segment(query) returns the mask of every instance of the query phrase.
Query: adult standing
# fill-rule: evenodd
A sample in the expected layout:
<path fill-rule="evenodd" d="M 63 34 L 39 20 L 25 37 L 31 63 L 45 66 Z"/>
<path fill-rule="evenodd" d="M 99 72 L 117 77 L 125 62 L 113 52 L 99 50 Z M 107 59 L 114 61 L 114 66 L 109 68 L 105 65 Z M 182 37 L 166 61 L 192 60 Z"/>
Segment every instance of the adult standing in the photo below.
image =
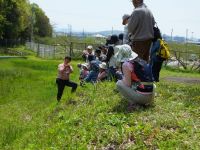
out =
<path fill-rule="evenodd" d="M 124 29 L 123 40 L 123 44 L 129 44 L 129 40 L 128 29 L 128 20 L 130 17 L 130 15 L 128 14 L 124 14 L 122 18 L 122 25 L 124 25 Z"/>
<path fill-rule="evenodd" d="M 154 37 L 154 33 L 153 29 L 155 22 L 154 18 L 152 13 L 143 2 L 143 0 L 132 0 L 132 2 L 135 8 L 129 19 L 128 26 L 128 31 L 131 35 L 130 40 L 131 38 L 132 44 L 131 42 L 132 48 L 132 50 L 138 54 L 138 56 L 144 60 L 148 61 L 149 59 L 149 53 L 151 46 L 152 40 Z"/>

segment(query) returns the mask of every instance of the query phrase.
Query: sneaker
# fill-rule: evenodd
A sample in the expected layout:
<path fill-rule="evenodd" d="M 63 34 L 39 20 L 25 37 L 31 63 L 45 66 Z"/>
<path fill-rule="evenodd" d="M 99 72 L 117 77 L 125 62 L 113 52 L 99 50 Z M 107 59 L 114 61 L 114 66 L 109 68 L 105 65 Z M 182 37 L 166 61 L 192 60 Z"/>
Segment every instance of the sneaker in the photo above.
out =
<path fill-rule="evenodd" d="M 61 98 L 57 98 L 57 101 L 60 102 Z"/>

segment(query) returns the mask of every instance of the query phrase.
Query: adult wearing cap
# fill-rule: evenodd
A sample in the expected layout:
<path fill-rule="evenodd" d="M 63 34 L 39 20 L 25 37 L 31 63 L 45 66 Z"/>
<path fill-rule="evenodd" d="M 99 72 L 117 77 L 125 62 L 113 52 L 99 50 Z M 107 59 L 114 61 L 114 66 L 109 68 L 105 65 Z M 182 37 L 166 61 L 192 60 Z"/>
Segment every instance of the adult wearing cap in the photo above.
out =
<path fill-rule="evenodd" d="M 88 56 L 91 56 L 96 57 L 94 55 L 93 48 L 90 44 L 89 46 L 87 46 L 86 50 L 83 51 L 82 56 L 85 62 L 88 62 Z"/>
<path fill-rule="evenodd" d="M 87 46 L 87 50 L 90 55 L 93 51 L 93 47 L 94 46 L 91 45 Z"/>
<path fill-rule="evenodd" d="M 128 14 L 124 14 L 122 18 L 122 25 L 124 25 L 124 29 L 123 40 L 123 44 L 128 44 L 129 42 L 128 29 L 128 20 L 130 17 L 130 15 Z"/>
<path fill-rule="evenodd" d="M 134 71 L 134 67 L 132 61 L 138 59 L 138 55 L 134 52 L 131 53 L 129 60 L 124 62 L 122 66 L 123 74 L 123 78 L 122 80 L 118 80 L 117 84 L 116 82 L 117 88 L 118 90 L 125 99 L 127 99 L 130 105 L 131 106 L 135 104 L 138 104 L 147 105 L 152 103 L 154 99 L 155 91 L 155 84 L 154 86 L 152 82 L 152 91 L 141 91 L 139 87 L 139 83 L 138 81 L 136 82 L 132 80 L 134 75 L 136 79 L 137 77 Z"/>
<path fill-rule="evenodd" d="M 143 0 L 132 0 L 132 2 L 135 8 L 129 19 L 128 24 L 128 31 L 131 35 L 130 40 L 131 38 L 132 44 L 131 42 L 132 48 L 132 50 L 138 54 L 138 56 L 144 60 L 148 61 L 149 59 L 149 53 L 151 46 L 152 40 L 154 37 L 154 33 L 153 29 L 155 22 L 153 15 L 151 12 L 143 2 Z"/>

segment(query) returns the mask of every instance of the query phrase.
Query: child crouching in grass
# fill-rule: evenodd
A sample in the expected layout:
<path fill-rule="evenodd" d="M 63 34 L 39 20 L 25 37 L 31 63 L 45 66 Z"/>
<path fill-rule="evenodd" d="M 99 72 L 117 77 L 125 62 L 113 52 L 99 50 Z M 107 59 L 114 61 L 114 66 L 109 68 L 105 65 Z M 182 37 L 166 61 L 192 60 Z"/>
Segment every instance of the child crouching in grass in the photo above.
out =
<path fill-rule="evenodd" d="M 84 84 L 84 78 L 86 78 L 89 73 L 89 64 L 87 63 L 83 63 L 85 64 L 78 64 L 78 68 L 80 69 L 80 74 L 79 78 L 80 82 L 80 86 L 83 86 Z"/>
<path fill-rule="evenodd" d="M 97 81 L 103 81 L 107 79 L 108 78 L 107 65 L 105 62 L 102 62 L 99 66 L 99 73 L 97 79 Z"/>
<path fill-rule="evenodd" d="M 83 81 L 82 80 L 89 74 L 89 69 L 88 68 L 89 66 L 86 62 L 85 64 L 81 64 L 81 68 L 79 80 Z"/>
<path fill-rule="evenodd" d="M 69 80 L 69 77 L 70 75 L 73 71 L 73 69 L 71 65 L 70 66 L 71 58 L 72 57 L 66 56 L 64 59 L 64 63 L 58 65 L 58 75 L 56 81 L 58 89 L 57 97 L 57 101 L 59 102 L 62 96 L 65 86 L 67 86 L 72 87 L 71 92 L 75 92 L 77 88 L 77 84 Z"/>

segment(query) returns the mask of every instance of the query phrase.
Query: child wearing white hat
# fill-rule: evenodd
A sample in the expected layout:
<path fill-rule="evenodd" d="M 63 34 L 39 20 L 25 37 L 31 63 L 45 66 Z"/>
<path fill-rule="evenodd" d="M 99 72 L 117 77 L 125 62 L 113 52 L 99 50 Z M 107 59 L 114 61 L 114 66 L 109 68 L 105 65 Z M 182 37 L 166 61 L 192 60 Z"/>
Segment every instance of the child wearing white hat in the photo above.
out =
<path fill-rule="evenodd" d="M 107 64 L 104 62 L 102 62 L 99 66 L 99 73 L 97 79 L 98 81 L 102 81 L 106 79 L 108 75 L 107 70 Z"/>
<path fill-rule="evenodd" d="M 83 64 L 81 64 L 81 68 L 80 75 L 79 79 L 82 81 L 89 73 L 89 64 L 85 63 Z"/>

